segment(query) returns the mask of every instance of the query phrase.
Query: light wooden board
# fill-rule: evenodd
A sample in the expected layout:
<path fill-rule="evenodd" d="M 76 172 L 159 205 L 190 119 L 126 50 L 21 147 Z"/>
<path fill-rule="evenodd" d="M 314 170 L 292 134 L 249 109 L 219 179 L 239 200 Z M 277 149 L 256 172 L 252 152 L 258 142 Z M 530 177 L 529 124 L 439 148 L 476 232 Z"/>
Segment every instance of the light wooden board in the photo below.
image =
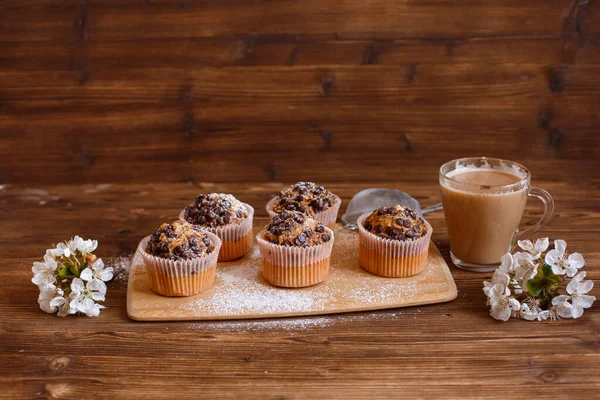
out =
<path fill-rule="evenodd" d="M 457 288 L 447 265 L 434 243 L 430 244 L 428 264 L 423 272 L 413 277 L 392 279 L 374 276 L 361 269 L 358 263 L 358 233 L 346 230 L 338 224 L 335 230 L 335 241 L 332 254 L 329 277 L 325 282 L 308 288 L 296 289 L 277 288 L 264 281 L 260 273 L 260 257 L 256 244 L 252 251 L 242 259 L 227 263 L 219 263 L 215 285 L 206 292 L 190 297 L 165 297 L 156 294 L 149 289 L 145 268 L 139 255 L 133 257 L 127 293 L 127 311 L 130 318 L 143 321 L 251 319 L 339 313 L 413 306 L 451 301 L 457 297 Z"/>

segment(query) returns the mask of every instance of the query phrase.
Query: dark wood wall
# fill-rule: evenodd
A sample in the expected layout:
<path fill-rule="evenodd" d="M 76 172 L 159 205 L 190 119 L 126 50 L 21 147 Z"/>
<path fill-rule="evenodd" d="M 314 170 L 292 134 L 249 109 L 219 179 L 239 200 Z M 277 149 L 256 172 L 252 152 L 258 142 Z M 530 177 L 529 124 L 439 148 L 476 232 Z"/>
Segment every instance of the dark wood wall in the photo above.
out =
<path fill-rule="evenodd" d="M 308 179 L 320 181 L 375 181 L 435 180 L 438 166 L 449 159 L 469 155 L 489 155 L 519 160 L 529 166 L 537 177 L 551 179 L 582 177 L 600 180 L 600 2 L 593 0 L 285 0 L 277 1 L 221 0 L 89 0 L 4 0 L 0 6 L 0 183 L 169 182 L 263 182 Z"/>

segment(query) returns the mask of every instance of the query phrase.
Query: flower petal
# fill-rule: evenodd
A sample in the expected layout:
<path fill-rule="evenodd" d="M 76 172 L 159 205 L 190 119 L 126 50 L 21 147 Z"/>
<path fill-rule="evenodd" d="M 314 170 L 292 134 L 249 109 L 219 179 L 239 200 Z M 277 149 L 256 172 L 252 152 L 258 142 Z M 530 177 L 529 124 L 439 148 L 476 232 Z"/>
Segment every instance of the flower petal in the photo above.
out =
<path fill-rule="evenodd" d="M 526 251 L 529 251 L 533 249 L 533 243 L 529 240 L 519 240 L 517 243 L 520 248 Z"/>
<path fill-rule="evenodd" d="M 595 296 L 585 295 L 581 295 L 572 299 L 572 303 L 574 307 L 575 306 L 583 308 L 587 308 L 591 307 L 593 303 L 596 299 Z"/>
<path fill-rule="evenodd" d="M 101 292 L 92 292 L 92 299 L 96 301 L 105 301 L 105 295 Z"/>
<path fill-rule="evenodd" d="M 577 292 L 581 295 L 590 292 L 594 285 L 593 281 L 589 280 L 588 281 L 582 282 L 579 286 Z"/>
<path fill-rule="evenodd" d="M 506 321 L 510 318 L 511 314 L 511 310 L 507 307 L 497 307 L 499 308 L 492 307 L 490 311 L 490 315 L 497 320 Z"/>
<path fill-rule="evenodd" d="M 89 312 L 89 310 L 93 308 L 94 304 L 94 301 L 90 298 L 84 298 L 78 305 L 78 310 L 83 313 L 85 313 Z"/>
<path fill-rule="evenodd" d="M 519 310 L 521 307 L 521 303 L 517 300 L 516 299 L 511 297 L 509 300 L 509 304 L 508 305 L 510 309 L 515 310 Z"/>
<path fill-rule="evenodd" d="M 104 264 L 101 258 L 97 258 L 92 265 L 92 269 L 96 272 L 100 271 L 104 269 Z"/>
<path fill-rule="evenodd" d="M 105 294 L 107 290 L 106 284 L 102 281 L 99 279 L 92 279 L 87 285 L 88 290 L 97 291 L 103 294 Z"/>
<path fill-rule="evenodd" d="M 553 267 L 557 265 L 561 258 L 560 254 L 556 249 L 552 249 L 546 254 L 545 259 L 546 264 L 547 264 Z"/>
<path fill-rule="evenodd" d="M 79 292 L 85 289 L 85 286 L 83 282 L 80 278 L 74 278 L 71 284 L 71 290 L 75 292 Z"/>
<path fill-rule="evenodd" d="M 89 281 L 93 279 L 93 273 L 91 269 L 90 268 L 86 268 L 80 273 L 80 277 L 82 280 Z"/>
<path fill-rule="evenodd" d="M 63 305 L 66 301 L 66 299 L 62 296 L 56 296 L 50 300 L 50 305 L 54 307 L 59 307 Z"/>
<path fill-rule="evenodd" d="M 550 311 L 548 310 L 543 310 L 545 311 L 541 311 L 538 315 L 538 321 L 542 321 L 547 320 L 550 316 Z"/>
<path fill-rule="evenodd" d="M 565 241 L 560 239 L 554 241 L 555 249 L 559 254 L 561 259 L 563 257 L 566 251 L 566 249 L 567 245 Z"/>
<path fill-rule="evenodd" d="M 52 313 L 56 312 L 56 307 L 53 306 L 49 303 L 52 301 L 48 300 L 45 300 L 39 303 L 41 309 L 47 313 L 53 314 Z"/>
<path fill-rule="evenodd" d="M 502 256 L 500 265 L 496 272 L 499 271 L 505 274 L 509 273 L 513 268 L 513 256 L 509 253 L 507 253 Z"/>
<path fill-rule="evenodd" d="M 583 257 L 580 253 L 573 253 L 568 256 L 567 261 L 570 266 L 574 268 L 578 269 L 582 268 L 585 265 L 585 261 Z"/>
<path fill-rule="evenodd" d="M 582 316 L 584 311 L 583 308 L 573 303 L 571 313 L 572 311 L 572 318 L 576 319 Z"/>
<path fill-rule="evenodd" d="M 546 238 L 538 239 L 536 241 L 534 248 L 537 253 L 541 253 L 545 251 L 546 251 L 549 246 L 549 240 L 547 236 Z"/>
<path fill-rule="evenodd" d="M 89 311 L 89 312 L 85 314 L 90 317 L 94 317 L 99 315 L 101 309 L 105 308 L 104 306 L 96 304 L 94 304 L 94 305 Z"/>
<path fill-rule="evenodd" d="M 39 273 L 46 270 L 46 266 L 45 263 L 39 262 L 34 262 L 31 271 L 35 274 Z"/>
<path fill-rule="evenodd" d="M 105 269 L 100 272 L 99 277 L 101 280 L 106 282 L 111 280 L 113 277 L 113 268 L 111 267 Z"/>
<path fill-rule="evenodd" d="M 46 266 L 53 270 L 55 270 L 57 267 L 58 266 L 56 260 L 51 255 L 47 254 L 44 257 L 44 264 L 46 264 Z"/>
<path fill-rule="evenodd" d="M 567 302 L 570 298 L 570 296 L 562 295 L 561 295 L 554 297 L 552 300 L 552 304 L 556 306 L 562 303 L 563 303 Z"/>
<path fill-rule="evenodd" d="M 556 306 L 556 312 L 559 317 L 564 318 L 572 318 L 573 316 L 573 308 L 571 304 L 567 302 L 563 302 L 557 305 Z"/>

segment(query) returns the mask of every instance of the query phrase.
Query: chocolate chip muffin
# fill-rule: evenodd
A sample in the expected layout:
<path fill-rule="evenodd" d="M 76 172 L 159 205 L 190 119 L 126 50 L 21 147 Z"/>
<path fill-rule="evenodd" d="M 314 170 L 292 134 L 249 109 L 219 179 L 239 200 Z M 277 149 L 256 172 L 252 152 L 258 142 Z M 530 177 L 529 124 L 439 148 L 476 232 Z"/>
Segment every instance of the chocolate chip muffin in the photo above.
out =
<path fill-rule="evenodd" d="M 403 206 L 398 205 L 391 207 L 382 207 L 370 213 L 364 214 L 358 218 L 357 223 L 359 230 L 359 263 L 362 268 L 371 273 L 382 277 L 399 278 L 406 278 L 422 272 L 428 264 L 428 252 L 431 236 L 433 231 L 431 225 L 411 209 Z"/>
<path fill-rule="evenodd" d="M 401 241 L 409 241 L 418 239 L 426 235 L 428 230 L 424 219 L 411 209 L 400 205 L 390 207 L 382 207 L 374 211 L 364 220 L 363 225 L 365 230 L 378 236 L 378 237 Z"/>
<path fill-rule="evenodd" d="M 326 210 L 330 208 L 339 201 L 339 197 L 330 192 L 323 187 L 312 182 L 299 182 L 289 187 L 287 190 L 278 193 L 277 200 L 273 207 L 273 211 L 277 213 L 284 210 L 293 211 L 298 211 L 309 215 L 313 217 L 318 213 Z"/>
<path fill-rule="evenodd" d="M 326 230 L 324 225 L 304 214 L 298 211 L 292 211 L 284 210 L 274 216 L 270 223 L 265 228 L 264 239 L 271 243 L 283 246 L 296 246 L 305 247 L 317 245 L 327 242 L 331 240 L 331 236 Z"/>
<path fill-rule="evenodd" d="M 210 254 L 215 250 L 215 245 L 207 235 L 207 234 L 198 227 L 183 221 L 178 220 L 171 223 L 164 223 L 151 235 L 146 248 L 146 252 L 157 257 L 175 261 L 186 260 L 190 260 Z"/>
<path fill-rule="evenodd" d="M 248 212 L 243 203 L 230 194 L 212 193 L 210 194 L 201 194 L 196 197 L 194 201 L 186 206 L 183 215 L 183 219 L 192 224 L 211 228 L 233 224 L 241 224 L 243 219 L 248 218 Z"/>
<path fill-rule="evenodd" d="M 275 286 L 294 288 L 310 286 L 324 281 L 328 275 L 331 254 L 334 241 L 333 231 L 320 222 L 298 211 L 284 210 L 274 216 L 269 224 L 257 236 L 258 247 L 261 255 L 262 275 L 265 280 Z"/>

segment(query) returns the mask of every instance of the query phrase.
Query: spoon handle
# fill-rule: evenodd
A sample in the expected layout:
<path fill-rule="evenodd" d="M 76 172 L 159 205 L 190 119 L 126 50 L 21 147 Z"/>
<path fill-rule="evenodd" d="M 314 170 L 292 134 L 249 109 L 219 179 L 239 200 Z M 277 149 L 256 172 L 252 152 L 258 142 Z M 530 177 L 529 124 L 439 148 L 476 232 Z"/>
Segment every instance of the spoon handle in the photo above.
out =
<path fill-rule="evenodd" d="M 422 214 L 424 214 L 439 210 L 443 209 L 443 207 L 442 203 L 437 203 L 430 206 L 426 207 L 421 210 Z"/>

